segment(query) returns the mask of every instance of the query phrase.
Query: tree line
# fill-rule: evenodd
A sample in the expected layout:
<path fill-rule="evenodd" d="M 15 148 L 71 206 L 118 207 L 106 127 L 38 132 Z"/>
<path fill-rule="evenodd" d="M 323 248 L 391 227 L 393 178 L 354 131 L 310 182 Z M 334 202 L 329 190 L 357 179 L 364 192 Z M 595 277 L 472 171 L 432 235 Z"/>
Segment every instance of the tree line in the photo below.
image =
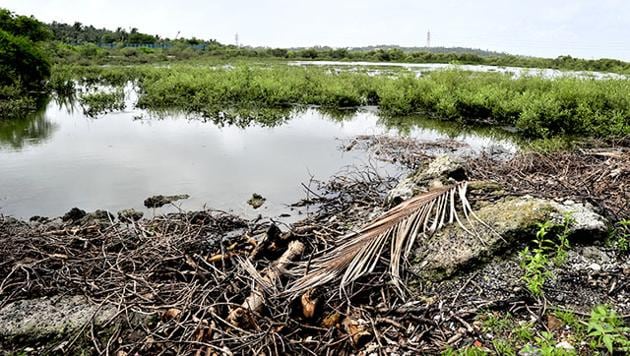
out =
<path fill-rule="evenodd" d="M 171 39 L 140 32 L 136 27 L 128 31 L 120 27 L 113 31 L 104 28 L 98 29 L 93 26 L 79 23 L 69 24 L 54 22 L 48 25 L 55 41 L 70 45 L 106 45 L 110 48 L 120 48 L 132 45 L 162 45 L 167 44 L 176 48 L 175 52 L 191 47 L 198 50 L 195 52 L 183 53 L 168 53 L 172 56 L 188 58 L 197 55 L 213 55 L 227 58 L 240 57 L 278 58 L 290 59 L 366 61 L 426 63 L 443 63 L 470 64 L 575 70 L 583 70 L 630 73 L 630 63 L 614 59 L 603 59 L 589 60 L 576 58 L 569 56 L 560 56 L 556 58 L 541 58 L 509 54 L 462 47 L 451 48 L 439 47 L 404 47 L 387 45 L 350 48 L 312 47 L 308 48 L 292 48 L 239 47 L 227 44 L 222 44 L 213 39 L 207 40 L 192 38 Z M 137 57 L 138 53 L 130 50 L 123 54 Z M 149 57 L 145 60 L 159 59 L 160 56 Z"/>
<path fill-rule="evenodd" d="M 47 26 L 32 17 L 16 15 L 9 11 L 0 8 L 0 119 L 9 116 L 26 112 L 33 109 L 37 98 L 44 89 L 46 79 L 51 75 L 51 62 L 43 44 L 52 38 L 52 34 Z"/>
<path fill-rule="evenodd" d="M 119 27 L 115 30 L 111 30 L 103 28 L 98 29 L 91 25 L 84 25 L 78 21 L 73 24 L 54 22 L 48 25 L 53 34 L 54 40 L 69 44 L 79 45 L 88 43 L 95 44 L 119 45 L 120 46 L 145 44 L 166 44 L 178 42 L 193 45 L 215 45 L 219 43 L 215 40 L 205 40 L 194 38 L 186 38 L 176 39 L 162 38 L 158 35 L 153 35 L 140 32 L 137 28 L 131 28 L 128 32 L 126 29 Z"/>

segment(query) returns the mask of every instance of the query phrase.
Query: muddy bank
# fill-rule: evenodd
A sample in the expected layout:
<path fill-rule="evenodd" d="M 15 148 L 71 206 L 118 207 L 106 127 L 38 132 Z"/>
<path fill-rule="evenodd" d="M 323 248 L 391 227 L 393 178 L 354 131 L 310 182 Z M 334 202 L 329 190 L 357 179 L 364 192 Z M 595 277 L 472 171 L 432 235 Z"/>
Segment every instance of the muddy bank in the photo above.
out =
<path fill-rule="evenodd" d="M 3 351 L 78 352 L 170 353 L 265 354 L 388 353 L 434 353 L 476 345 L 498 353 L 483 323 L 488 313 L 509 313 L 518 320 L 531 322 L 534 335 L 548 329 L 547 320 L 556 308 L 586 315 L 598 304 L 610 304 L 622 318 L 630 313 L 628 254 L 605 243 L 615 216 L 626 216 L 628 208 L 598 203 L 598 195 L 590 202 L 578 193 L 588 184 L 569 190 L 542 189 L 536 194 L 523 195 L 529 181 L 519 185 L 492 178 L 491 174 L 521 161 L 484 162 L 493 169 L 470 168 L 473 163 L 413 154 L 417 170 L 403 180 L 380 175 L 369 169 L 350 170 L 328 181 L 316 183 L 306 204 L 312 209 L 305 219 L 287 227 L 265 219 L 247 220 L 217 211 L 188 212 L 147 218 L 124 214 L 74 212 L 66 219 L 38 219 L 28 222 L 2 217 L 0 223 L 0 253 L 7 257 L 0 265 L 0 320 L 13 320 L 0 329 L 0 346 Z M 340 238 L 408 198 L 464 179 L 469 180 L 468 194 L 473 210 L 485 223 L 472 238 L 452 224 L 436 234 L 419 239 L 403 277 L 407 290 L 401 295 L 391 284 L 386 265 L 387 253 L 373 271 L 341 292 L 333 282 L 293 300 L 280 292 L 300 275 L 290 273 L 300 267 L 285 260 L 280 270 L 274 269 L 294 243 L 301 243 L 304 251 L 294 259 L 307 264 L 339 242 Z M 554 221 L 561 225 L 565 213 L 571 210 L 574 218 L 567 231 L 570 245 L 564 263 L 551 269 L 553 276 L 545 284 L 543 297 L 531 295 L 524 282 L 519 252 L 531 245 L 541 222 Z M 588 165 L 600 173 L 597 184 L 607 184 L 627 175 L 625 151 L 620 158 L 598 155 L 605 163 Z M 236 321 L 229 317 L 253 296 L 263 300 L 261 308 Z M 553 336 L 584 354 L 593 351 L 563 333 Z M 603 190 L 615 197 L 628 187 L 618 184 Z M 532 170 L 533 175 L 557 174 Z M 45 322 L 49 315 L 59 323 Z M 480 157 L 474 167 L 483 167 Z M 54 315 L 72 316 L 67 320 Z"/>

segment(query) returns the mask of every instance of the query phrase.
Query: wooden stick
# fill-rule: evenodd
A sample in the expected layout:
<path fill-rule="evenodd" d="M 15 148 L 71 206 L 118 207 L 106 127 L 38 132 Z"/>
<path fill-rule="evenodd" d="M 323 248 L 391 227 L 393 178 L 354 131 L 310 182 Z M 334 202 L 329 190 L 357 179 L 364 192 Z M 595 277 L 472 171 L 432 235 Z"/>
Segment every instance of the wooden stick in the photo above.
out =
<path fill-rule="evenodd" d="M 263 280 L 265 285 L 275 285 L 288 266 L 290 262 L 300 256 L 304 250 L 304 244 L 298 241 L 290 242 L 286 251 L 273 263 L 263 271 Z M 231 311 L 227 319 L 232 325 L 237 326 L 241 325 L 244 318 L 249 312 L 258 313 L 261 311 L 265 301 L 264 292 L 260 285 L 256 285 L 249 296 L 245 300 L 241 306 Z"/>

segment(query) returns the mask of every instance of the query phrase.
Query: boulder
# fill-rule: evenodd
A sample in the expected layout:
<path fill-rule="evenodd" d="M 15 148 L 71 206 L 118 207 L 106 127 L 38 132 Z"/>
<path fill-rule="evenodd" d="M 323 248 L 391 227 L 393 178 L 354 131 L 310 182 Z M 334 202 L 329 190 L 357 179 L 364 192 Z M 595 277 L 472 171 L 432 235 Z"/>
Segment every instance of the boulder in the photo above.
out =
<path fill-rule="evenodd" d="M 101 306 L 91 303 L 83 296 L 65 297 L 48 297 L 30 300 L 22 300 L 10 303 L 0 310 L 0 341 L 11 342 L 40 339 L 70 335 L 77 331 L 92 321 L 97 328 L 116 316 L 118 310 L 110 305 Z"/>
<path fill-rule="evenodd" d="M 565 214 L 570 213 L 574 220 L 570 227 L 571 235 L 584 238 L 597 239 L 604 237 L 607 230 L 606 220 L 594 211 L 590 205 L 572 202 L 558 203 L 554 201 L 526 196 L 504 198 L 494 203 L 486 204 L 475 210 L 475 214 L 481 221 L 486 222 L 487 226 L 471 218 L 471 222 L 475 235 L 468 233 L 457 224 L 447 226 L 422 243 L 413 255 L 412 271 L 428 280 L 441 280 L 476 263 L 485 261 L 496 255 L 513 250 L 535 237 L 538 228 L 537 224 L 549 221 L 559 224 L 563 223 Z"/>
<path fill-rule="evenodd" d="M 72 221 L 72 224 L 77 225 L 99 226 L 102 227 L 110 226 L 116 218 L 113 214 L 105 210 L 96 210 L 96 211 L 88 213 L 83 217 L 77 221 Z"/>

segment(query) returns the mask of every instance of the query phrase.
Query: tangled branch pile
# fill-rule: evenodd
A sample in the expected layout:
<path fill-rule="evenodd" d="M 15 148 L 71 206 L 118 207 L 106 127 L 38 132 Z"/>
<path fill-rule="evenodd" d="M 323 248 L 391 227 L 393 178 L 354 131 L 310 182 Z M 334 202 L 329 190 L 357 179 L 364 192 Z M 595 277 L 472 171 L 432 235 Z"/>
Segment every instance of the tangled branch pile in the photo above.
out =
<path fill-rule="evenodd" d="M 478 311 L 498 309 L 541 319 L 545 306 L 530 306 L 513 289 L 492 291 L 499 296 L 491 300 L 480 296 L 479 289 L 489 291 L 489 287 L 480 287 L 474 280 L 476 272 L 444 289 L 426 289 L 424 295 L 413 295 L 405 302 L 391 282 L 386 263 L 378 263 L 363 277 L 346 286 L 342 294 L 337 288 L 313 288 L 288 304 L 286 296 L 266 292 L 284 288 L 297 278 L 287 273 L 297 259 L 305 260 L 308 272 L 312 255 L 331 249 L 331 242 L 381 214 L 385 194 L 395 183 L 395 179 L 381 177 L 371 169 L 347 171 L 312 190 L 304 204 L 316 205 L 316 212 L 283 232 L 270 220 L 247 221 L 218 211 L 171 214 L 147 220 L 114 221 L 112 216 L 104 213 L 98 218 L 36 224 L 0 217 L 0 254 L 5 257 L 0 263 L 0 309 L 13 301 L 58 295 L 85 296 L 92 304 L 115 307 L 117 314 L 97 329 L 93 320 L 62 340 L 43 340 L 37 351 L 45 353 L 53 350 L 70 353 L 88 349 L 95 353 L 144 354 L 346 354 L 358 352 L 405 353 L 436 353 L 448 346 L 471 345 L 482 331 L 474 322 Z M 503 164 L 482 158 L 471 163 L 473 177 L 498 181 L 513 193 L 565 197 L 583 197 L 591 192 L 598 205 L 619 216 L 628 216 L 628 160 L 627 153 L 592 153 L 579 155 L 566 153 L 548 157 L 529 154 Z M 0 340 L 0 349 L 13 350 L 10 341 Z"/>
<path fill-rule="evenodd" d="M 419 313 L 429 309 L 416 305 L 404 305 L 388 284 L 382 269 L 349 287 L 350 299 L 335 293 L 314 293 L 288 304 L 285 298 L 268 296 L 260 313 L 245 313 L 243 321 L 229 320 L 230 313 L 242 306 L 256 287 L 255 277 L 237 261 L 249 257 L 258 271 L 265 271 L 285 252 L 292 241 L 303 241 L 305 250 L 302 260 L 314 251 L 324 250 L 331 237 L 345 233 L 351 227 L 343 217 L 352 217 L 356 221 L 365 221 L 394 180 L 379 178 L 374 172 L 358 171 L 338 178 L 320 187 L 326 197 L 319 213 L 294 226 L 290 232 L 282 232 L 269 221 L 248 221 L 220 212 L 179 213 L 136 222 L 113 221 L 107 214 L 102 219 L 34 224 L 3 217 L 0 223 L 0 254 L 7 257 L 0 263 L 0 309 L 13 301 L 44 296 L 81 295 L 99 306 L 114 306 L 118 313 L 98 329 L 91 321 L 69 337 L 53 342 L 41 341 L 39 352 L 61 351 L 68 353 L 89 349 L 95 352 L 229 354 L 279 354 L 284 353 L 327 354 L 351 351 L 365 343 L 367 336 L 377 335 L 379 342 L 393 350 L 417 351 L 438 347 L 431 340 L 420 337 L 436 327 L 434 322 L 418 323 Z M 405 323 L 401 323 L 409 310 L 418 310 Z M 1 347 L 11 350 L 10 342 L 0 340 Z M 286 283 L 287 279 L 278 269 L 279 283 Z M 384 298 L 380 305 L 366 302 Z"/>
<path fill-rule="evenodd" d="M 596 150 L 598 149 L 552 153 L 548 154 L 532 153 L 524 153 L 509 161 L 501 162 L 485 157 L 470 161 L 468 169 L 474 179 L 492 180 L 497 182 L 513 194 L 520 195 L 526 194 L 549 198 L 573 199 L 579 201 L 589 201 L 600 208 L 615 221 L 630 218 L 630 209 L 628 203 L 630 199 L 630 151 L 624 147 L 619 149 Z"/>

